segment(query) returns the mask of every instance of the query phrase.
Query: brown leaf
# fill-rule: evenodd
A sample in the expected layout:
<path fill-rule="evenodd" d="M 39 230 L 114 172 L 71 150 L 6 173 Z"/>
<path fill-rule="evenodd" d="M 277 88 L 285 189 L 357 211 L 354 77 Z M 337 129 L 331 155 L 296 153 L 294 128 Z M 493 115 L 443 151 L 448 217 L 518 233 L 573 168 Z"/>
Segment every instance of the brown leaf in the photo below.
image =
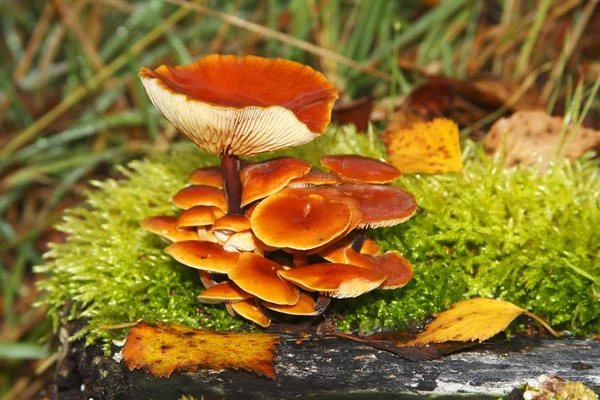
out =
<path fill-rule="evenodd" d="M 276 379 L 273 363 L 276 351 L 275 347 L 281 339 L 277 336 L 260 333 L 221 333 L 197 330 L 179 325 L 164 323 L 150 323 L 142 322 L 130 330 L 123 351 L 123 359 L 130 370 L 139 369 L 160 377 L 169 377 L 174 370 L 189 371 L 204 368 L 220 370 L 224 368 L 243 369 L 249 370 L 274 380 Z"/>
<path fill-rule="evenodd" d="M 539 322 L 554 335 L 559 335 L 543 321 L 536 316 L 524 310 L 509 302 L 500 300 L 484 298 L 474 298 L 456 303 L 447 310 L 436 315 L 436 319 L 426 327 L 425 331 L 421 333 L 411 340 L 398 346 L 426 345 L 432 343 L 441 343 L 451 341 L 483 341 L 504 330 L 519 314 L 525 314 L 535 319 Z"/>
<path fill-rule="evenodd" d="M 585 152 L 592 149 L 600 149 L 600 131 L 582 127 L 578 129 L 572 125 L 563 133 L 563 117 L 552 117 L 540 111 L 521 111 L 514 114 L 509 118 L 502 118 L 493 125 L 485 141 L 485 147 L 487 152 L 504 154 L 504 163 L 508 166 L 519 164 L 532 164 L 540 162 L 543 170 L 547 168 L 549 162 L 553 160 L 557 153 L 561 156 L 570 159 L 574 159 L 580 156 Z M 560 141 L 564 134 L 564 140 Z M 556 151 L 560 148 L 560 152 Z"/>

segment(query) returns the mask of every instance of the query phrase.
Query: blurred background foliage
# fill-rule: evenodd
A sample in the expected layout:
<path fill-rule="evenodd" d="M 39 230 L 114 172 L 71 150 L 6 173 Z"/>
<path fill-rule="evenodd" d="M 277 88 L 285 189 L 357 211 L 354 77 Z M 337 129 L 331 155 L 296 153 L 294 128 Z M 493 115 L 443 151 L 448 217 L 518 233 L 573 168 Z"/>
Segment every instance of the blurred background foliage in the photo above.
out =
<path fill-rule="evenodd" d="M 0 393 L 9 398 L 30 398 L 47 383 L 56 359 L 57 338 L 48 336 L 50 328 L 42 309 L 33 307 L 39 297 L 31 267 L 41 263 L 49 241 L 63 241 L 63 235 L 52 229 L 64 209 L 78 203 L 91 178 L 119 177 L 114 166 L 151 153 L 167 151 L 179 137 L 150 104 L 136 73 L 141 66 L 189 63 L 211 53 L 249 54 L 287 58 L 311 65 L 322 72 L 342 91 L 337 111 L 347 110 L 364 101 L 381 102 L 384 116 L 370 120 L 379 127 L 384 126 L 388 115 L 418 84 L 445 76 L 465 82 L 487 82 L 485 88 L 510 104 L 469 114 L 470 118 L 459 121 L 464 135 L 475 135 L 521 100 L 556 115 L 566 115 L 586 125 L 595 126 L 600 107 L 595 101 L 600 65 L 600 16 L 596 0 L 583 1 L 521 0 L 400 0 L 227 0 L 190 1 L 182 0 L 5 0 L 0 3 L 0 143 Z M 580 113 L 585 99 L 590 99 L 589 113 Z M 444 93 L 428 92 L 432 99 Z"/>

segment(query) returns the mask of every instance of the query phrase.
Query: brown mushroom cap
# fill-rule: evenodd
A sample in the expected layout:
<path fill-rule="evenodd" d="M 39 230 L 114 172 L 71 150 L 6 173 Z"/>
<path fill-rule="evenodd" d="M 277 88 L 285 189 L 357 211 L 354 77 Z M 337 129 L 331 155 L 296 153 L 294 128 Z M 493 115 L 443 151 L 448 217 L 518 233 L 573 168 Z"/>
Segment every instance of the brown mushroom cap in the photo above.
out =
<path fill-rule="evenodd" d="M 312 187 L 326 185 L 334 185 L 342 182 L 340 179 L 331 173 L 325 172 L 317 168 L 313 167 L 308 174 L 291 180 L 287 185 L 288 188 L 299 188 Z"/>
<path fill-rule="evenodd" d="M 353 184 L 343 184 L 333 188 L 336 192 L 340 191 L 359 201 L 363 214 L 362 221 L 357 228 L 369 228 L 390 227 L 401 223 L 413 216 L 417 209 L 417 205 L 413 195 L 395 186 L 381 185 Z M 323 191 L 325 197 L 328 191 Z"/>
<path fill-rule="evenodd" d="M 172 199 L 172 201 L 175 206 L 186 210 L 192 207 L 200 205 L 209 206 L 214 206 L 219 208 L 225 212 L 227 211 L 227 203 L 225 193 L 220 189 L 205 185 L 192 185 L 180 190 Z"/>
<path fill-rule="evenodd" d="M 351 248 L 355 235 L 349 235 L 334 243 L 317 253 L 321 257 L 333 263 L 354 264 L 346 259 L 344 252 L 347 248 Z M 367 237 L 364 241 L 360 251 L 361 254 L 366 254 L 374 256 L 381 254 L 381 250 L 376 242 Z"/>
<path fill-rule="evenodd" d="M 223 180 L 222 171 L 220 167 L 216 166 L 201 168 L 197 169 L 192 172 L 189 177 L 189 182 L 196 185 L 203 185 L 215 187 L 221 189 L 223 188 Z"/>
<path fill-rule="evenodd" d="M 198 240 L 198 237 L 195 231 L 191 230 L 177 230 L 177 219 L 169 216 L 151 216 L 145 218 L 140 222 L 143 229 L 159 236 L 164 240 L 168 242 L 177 242 L 193 240 Z"/>
<path fill-rule="evenodd" d="M 362 182 L 378 184 L 382 184 L 390 182 L 398 178 L 402 174 L 397 168 L 387 163 L 371 158 L 355 155 L 326 155 L 321 158 L 321 164 L 332 172 L 343 178 L 344 180 L 352 182 Z"/>
<path fill-rule="evenodd" d="M 297 303 L 299 299 L 299 292 L 297 288 L 284 281 L 278 277 L 277 272 L 283 270 L 281 266 L 275 262 L 253 253 L 241 253 L 237 263 L 229 269 L 228 277 L 242 289 L 261 299 L 272 303 L 286 305 L 292 305 Z"/>
<path fill-rule="evenodd" d="M 219 241 L 223 243 L 227 241 L 231 235 L 237 232 L 247 231 L 251 229 L 251 225 L 250 220 L 244 215 L 235 215 L 226 215 L 216 220 L 214 223 L 212 230 L 213 233 Z"/>
<path fill-rule="evenodd" d="M 278 312 L 291 315 L 306 316 L 312 316 L 320 314 L 320 312 L 316 310 L 316 303 L 312 296 L 306 293 L 300 293 L 300 298 L 298 302 L 294 305 L 279 305 L 267 302 L 263 302 L 262 305 L 266 308 Z"/>
<path fill-rule="evenodd" d="M 236 285 L 231 282 L 221 282 L 206 289 L 197 297 L 199 301 L 208 304 L 215 304 L 227 301 L 239 301 L 251 298 L 252 295 L 242 290 Z"/>
<path fill-rule="evenodd" d="M 291 194 L 275 194 L 262 201 L 256 208 L 252 214 L 251 221 L 252 228 L 258 239 L 270 246 L 282 248 L 286 247 L 298 250 L 306 250 L 315 248 L 331 242 L 346 230 L 352 220 L 352 211 L 348 205 L 313 194 L 301 197 Z"/>
<path fill-rule="evenodd" d="M 241 205 L 244 206 L 262 198 L 266 197 L 283 189 L 292 179 L 304 176 L 311 170 L 311 164 L 291 157 L 284 157 L 254 164 L 243 168 L 240 173 L 241 180 L 243 187 Z"/>
<path fill-rule="evenodd" d="M 175 67 L 161 66 L 154 70 L 141 68 L 139 75 L 153 104 L 175 127 L 207 152 L 249 155 L 291 147 L 305 143 L 323 133 L 330 120 L 332 104 L 339 94 L 323 75 L 306 66 L 285 59 L 269 59 L 253 56 L 239 57 L 228 55 L 211 55 L 193 64 Z"/>
<path fill-rule="evenodd" d="M 177 218 L 177 228 L 179 229 L 183 228 L 205 226 L 214 224 L 215 220 L 224 216 L 224 212 L 220 208 L 213 206 L 194 206 L 181 213 Z"/>
<path fill-rule="evenodd" d="M 228 303 L 229 307 L 242 317 L 251 321 L 265 328 L 269 326 L 271 321 L 256 305 L 255 299 L 251 298 L 237 302 Z"/>
<path fill-rule="evenodd" d="M 385 274 L 371 269 L 363 268 L 348 264 L 326 263 L 299 267 L 288 270 L 282 270 L 278 271 L 279 276 L 284 279 L 295 284 L 301 288 L 306 290 L 324 293 L 331 297 L 338 298 L 347 298 L 356 297 L 377 288 L 384 282 L 386 278 Z"/>
<path fill-rule="evenodd" d="M 164 249 L 165 252 L 181 263 L 193 268 L 218 273 L 227 273 L 235 265 L 238 260 L 238 253 L 227 252 L 219 245 L 215 243 L 202 241 L 185 241 L 172 244 Z"/>
<path fill-rule="evenodd" d="M 413 269 L 410 263 L 396 251 L 391 251 L 379 256 L 374 256 L 366 254 L 361 254 L 348 247 L 344 252 L 345 257 L 348 263 L 358 266 L 374 270 L 381 272 L 387 276 L 387 278 L 380 287 L 382 289 L 394 289 L 402 287 L 408 283 L 413 277 Z"/>

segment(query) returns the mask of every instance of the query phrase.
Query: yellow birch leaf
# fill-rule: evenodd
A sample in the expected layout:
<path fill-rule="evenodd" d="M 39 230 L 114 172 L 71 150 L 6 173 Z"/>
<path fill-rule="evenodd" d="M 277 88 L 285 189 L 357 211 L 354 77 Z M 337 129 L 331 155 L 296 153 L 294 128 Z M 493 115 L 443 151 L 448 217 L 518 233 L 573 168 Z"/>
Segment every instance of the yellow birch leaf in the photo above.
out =
<path fill-rule="evenodd" d="M 437 173 L 455 171 L 461 171 L 463 167 L 462 158 L 459 141 L 459 132 L 457 124 L 451 120 L 443 118 L 436 118 L 429 122 L 416 122 L 404 127 L 393 127 L 383 134 L 382 138 L 387 150 L 388 161 L 402 172 L 423 173 Z"/>
<path fill-rule="evenodd" d="M 484 298 L 474 298 L 456 303 L 447 310 L 436 315 L 436 319 L 426 327 L 425 331 L 416 336 L 413 340 L 397 345 L 404 346 L 423 345 L 431 343 L 441 343 L 449 341 L 472 341 L 476 340 L 483 341 L 506 329 L 509 324 L 520 314 L 526 314 L 539 322 L 551 333 L 556 336 L 560 336 L 542 320 L 533 314 L 526 311 L 507 301 Z"/>
<path fill-rule="evenodd" d="M 204 368 L 217 370 L 228 368 L 250 370 L 274 380 L 276 379 L 273 364 L 275 356 L 275 346 L 281 340 L 278 336 L 261 333 L 237 333 L 231 332 L 221 333 L 198 330 L 179 325 L 164 323 L 150 323 L 142 322 L 130 330 L 123 351 L 123 359 L 130 370 L 139 369 L 160 377 L 169 377 L 174 370 L 185 371 L 191 371 Z"/>

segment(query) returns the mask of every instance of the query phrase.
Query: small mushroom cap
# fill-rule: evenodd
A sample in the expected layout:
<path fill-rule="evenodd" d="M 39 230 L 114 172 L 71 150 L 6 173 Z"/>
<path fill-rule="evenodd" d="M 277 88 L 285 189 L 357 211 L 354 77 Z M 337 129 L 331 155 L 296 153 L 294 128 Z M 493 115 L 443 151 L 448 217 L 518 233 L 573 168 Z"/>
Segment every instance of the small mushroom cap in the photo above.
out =
<path fill-rule="evenodd" d="M 402 174 L 397 168 L 387 163 L 371 158 L 355 155 L 326 155 L 321 158 L 321 164 L 332 172 L 343 178 L 344 180 L 352 182 L 362 182 L 378 184 L 382 184 L 390 182 L 398 178 Z"/>
<path fill-rule="evenodd" d="M 344 251 L 347 262 L 353 265 L 374 270 L 381 272 L 387 276 L 387 278 L 380 287 L 382 289 L 394 289 L 402 287 L 408 283 L 413 277 L 413 269 L 410 263 L 396 251 L 391 251 L 379 256 L 374 256 L 366 254 L 360 254 L 349 247 Z"/>
<path fill-rule="evenodd" d="M 220 167 L 216 166 L 201 168 L 197 169 L 192 172 L 189 177 L 189 182 L 196 185 L 203 185 L 215 187 L 221 189 L 223 188 L 223 180 L 222 171 Z"/>
<path fill-rule="evenodd" d="M 256 304 L 255 299 L 251 298 L 237 302 L 228 303 L 229 307 L 242 317 L 251 321 L 265 328 L 269 326 L 271 321 L 259 308 Z"/>
<path fill-rule="evenodd" d="M 244 206 L 262 198 L 266 197 L 279 191 L 285 187 L 292 179 L 304 176 L 309 172 L 312 165 L 304 161 L 289 157 L 284 157 L 254 164 L 243 168 L 240 173 L 241 181 L 243 186 L 242 193 L 241 205 Z"/>
<path fill-rule="evenodd" d="M 204 226 L 202 227 L 198 227 L 197 230 L 197 235 L 199 240 L 201 241 L 205 241 L 214 243 L 218 243 L 218 241 L 214 234 L 213 234 L 212 230 L 206 229 L 208 228 Z"/>
<path fill-rule="evenodd" d="M 306 250 L 315 248 L 331 242 L 346 230 L 352 220 L 352 211 L 348 205 L 340 202 L 326 199 L 318 195 L 298 196 L 291 194 L 275 194 L 262 201 L 252 213 L 251 222 L 252 228 L 258 239 L 270 246 L 282 248 L 286 247 L 298 250 Z"/>
<path fill-rule="evenodd" d="M 219 245 L 215 243 L 202 241 L 185 241 L 172 244 L 164 249 L 165 252 L 170 255 L 179 262 L 183 264 L 196 269 L 219 273 L 227 273 L 235 265 L 238 260 L 238 253 L 227 252 Z"/>
<path fill-rule="evenodd" d="M 336 187 L 335 190 L 340 191 L 354 198 L 360 203 L 360 207 L 363 213 L 362 221 L 357 228 L 369 228 L 390 227 L 401 223 L 407 220 L 414 215 L 418 208 L 415 200 L 412 194 L 394 186 L 384 185 L 350 184 L 343 184 Z"/>
<path fill-rule="evenodd" d="M 200 205 L 207 206 L 214 206 L 219 208 L 225 212 L 227 211 L 227 202 L 223 190 L 211 186 L 203 185 L 192 185 L 180 190 L 172 199 L 172 201 L 175 206 L 186 210 L 192 207 Z"/>
<path fill-rule="evenodd" d="M 342 182 L 340 179 L 331 173 L 325 172 L 317 168 L 313 167 L 308 174 L 291 180 L 287 185 L 288 188 L 299 188 L 312 187 L 326 185 L 334 185 Z"/>
<path fill-rule="evenodd" d="M 253 253 L 241 253 L 237 263 L 229 269 L 228 277 L 242 289 L 261 299 L 272 303 L 286 305 L 292 305 L 297 303 L 299 299 L 299 292 L 297 288 L 284 281 L 278 277 L 277 272 L 284 268 L 275 262 Z"/>
<path fill-rule="evenodd" d="M 299 302 L 294 305 L 279 305 L 267 302 L 263 302 L 262 305 L 267 309 L 282 313 L 291 315 L 306 316 L 312 316 L 321 314 L 316 309 L 316 303 L 312 296 L 306 293 L 300 293 L 300 297 Z"/>
<path fill-rule="evenodd" d="M 214 224 L 215 220 L 224 216 L 224 212 L 220 208 L 213 206 L 194 206 L 181 213 L 177 218 L 177 228 L 179 229 L 183 228 L 205 226 Z"/>
<path fill-rule="evenodd" d="M 220 242 L 225 243 L 233 233 L 251 230 L 250 218 L 249 220 L 245 215 L 231 215 L 226 215 L 216 220 L 213 226 L 212 231 L 216 237 Z"/>
<path fill-rule="evenodd" d="M 385 281 L 386 277 L 383 273 L 370 269 L 358 267 L 353 265 L 333 263 L 323 263 L 299 267 L 288 270 L 282 270 L 278 271 L 279 276 L 284 279 L 295 284 L 301 288 L 310 291 L 316 291 L 324 293 L 331 297 L 338 298 L 348 298 L 357 297 L 378 287 Z"/>
<path fill-rule="evenodd" d="M 269 151 L 296 146 L 307 142 L 324 132 L 330 120 L 332 107 L 339 94 L 325 77 L 311 68 L 292 61 L 281 59 L 268 59 L 254 56 L 238 57 L 230 55 L 211 55 L 195 63 L 176 67 L 161 66 L 154 70 L 143 67 L 139 75 L 153 104 L 176 128 L 205 150 L 212 153 L 225 153 L 249 156 Z"/>
<path fill-rule="evenodd" d="M 202 284 L 205 288 L 209 288 L 216 285 L 218 283 L 214 278 L 211 273 L 207 272 L 208 271 L 199 270 L 198 272 Z"/>
<path fill-rule="evenodd" d="M 164 240 L 170 243 L 175 242 L 194 240 L 198 240 L 198 236 L 194 230 L 177 230 L 177 220 L 175 217 L 165 216 L 151 216 L 145 218 L 140 222 L 143 229 L 159 236 Z"/>
<path fill-rule="evenodd" d="M 223 246 L 224 250 L 232 252 L 252 252 L 259 248 L 260 244 L 251 230 L 246 231 L 233 233 L 226 241 Z"/>
<path fill-rule="evenodd" d="M 197 298 L 200 301 L 207 304 L 215 304 L 227 301 L 239 301 L 251 298 L 252 295 L 242 290 L 236 285 L 231 282 L 222 282 L 204 290 Z"/>
<path fill-rule="evenodd" d="M 351 248 L 355 235 L 350 235 L 334 243 L 317 253 L 320 256 L 330 262 L 335 263 L 352 264 L 357 265 L 347 260 L 344 252 L 346 249 Z M 381 254 L 381 250 L 376 242 L 367 237 L 364 241 L 360 251 L 361 254 L 366 254 L 374 256 Z"/>

